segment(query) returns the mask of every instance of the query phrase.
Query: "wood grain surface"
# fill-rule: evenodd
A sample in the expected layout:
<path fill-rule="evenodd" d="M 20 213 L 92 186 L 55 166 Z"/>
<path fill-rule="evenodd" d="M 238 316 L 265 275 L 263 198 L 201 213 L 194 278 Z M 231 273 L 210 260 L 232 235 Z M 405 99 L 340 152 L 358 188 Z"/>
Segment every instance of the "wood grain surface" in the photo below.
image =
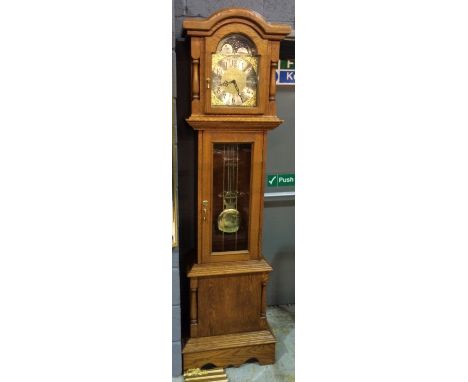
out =
<path fill-rule="evenodd" d="M 269 330 L 268 330 L 218 336 L 203 337 L 189 340 L 186 344 L 183 350 L 184 369 L 200 367 L 210 364 L 220 367 L 238 366 L 248 361 L 254 359 L 263 365 L 275 363 L 275 339 Z"/>

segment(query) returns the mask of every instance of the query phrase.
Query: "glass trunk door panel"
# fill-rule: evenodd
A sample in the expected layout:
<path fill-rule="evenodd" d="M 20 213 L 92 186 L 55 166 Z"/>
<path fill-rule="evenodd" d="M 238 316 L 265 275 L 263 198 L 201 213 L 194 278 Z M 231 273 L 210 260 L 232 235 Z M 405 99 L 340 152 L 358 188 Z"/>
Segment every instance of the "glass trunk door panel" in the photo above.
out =
<path fill-rule="evenodd" d="M 223 254 L 227 252 L 248 251 L 249 247 L 249 227 L 251 187 L 252 147 L 252 143 L 213 143 L 212 199 L 213 206 L 212 211 L 211 228 L 212 238 L 211 247 L 212 255 Z"/>

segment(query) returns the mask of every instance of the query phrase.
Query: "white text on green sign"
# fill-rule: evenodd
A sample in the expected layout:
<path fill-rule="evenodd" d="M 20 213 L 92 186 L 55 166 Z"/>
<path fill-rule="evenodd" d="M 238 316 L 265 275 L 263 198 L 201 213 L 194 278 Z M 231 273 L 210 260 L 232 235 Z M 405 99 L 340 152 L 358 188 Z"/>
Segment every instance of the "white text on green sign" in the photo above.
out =
<path fill-rule="evenodd" d="M 287 174 L 273 174 L 267 175 L 267 186 L 270 187 L 293 186 L 295 185 L 295 174 L 289 173 Z"/>

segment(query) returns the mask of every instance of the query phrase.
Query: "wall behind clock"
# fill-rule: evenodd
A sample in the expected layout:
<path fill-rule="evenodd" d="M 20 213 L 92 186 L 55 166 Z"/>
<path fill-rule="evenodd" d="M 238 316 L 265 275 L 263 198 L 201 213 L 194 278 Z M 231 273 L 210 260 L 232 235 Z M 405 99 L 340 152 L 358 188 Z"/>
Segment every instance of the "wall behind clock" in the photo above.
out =
<path fill-rule="evenodd" d="M 266 182 L 266 194 L 264 207 L 263 248 L 263 255 L 274 270 L 271 274 L 267 290 L 267 305 L 293 304 L 295 300 L 295 245 L 294 241 L 295 225 L 295 206 L 294 187 L 269 187 Z M 295 173 L 295 155 L 294 151 L 295 123 L 295 95 L 294 86 L 277 86 L 277 115 L 285 121 L 282 125 L 268 133 L 266 174 L 276 174 L 281 173 L 286 174 Z M 276 193 L 289 193 L 289 196 L 277 197 Z M 293 53 L 289 52 L 289 59 L 294 58 Z M 284 42 L 290 46 L 294 42 Z"/>
<path fill-rule="evenodd" d="M 182 35 L 182 23 L 185 17 L 207 17 L 220 9 L 230 7 L 244 7 L 254 10 L 263 16 L 270 22 L 279 22 L 291 25 L 293 31 L 295 26 L 294 1 L 268 0 L 219 0 L 215 1 L 197 0 L 173 0 L 172 50 L 173 62 L 173 97 L 177 116 L 176 120 L 177 136 L 174 142 L 177 149 L 178 175 L 179 235 L 179 246 L 173 249 L 172 283 L 173 293 L 172 341 L 173 377 L 182 373 L 181 352 L 181 342 L 186 330 L 181 323 L 187 313 L 185 308 L 188 303 L 184 300 L 188 287 L 185 278 L 179 275 L 187 258 L 193 255 L 195 240 L 195 205 L 196 195 L 195 182 L 196 144 L 195 133 L 185 122 L 184 118 L 188 116 L 189 111 L 186 107 L 189 103 L 187 85 L 191 82 L 188 63 L 188 51 L 185 39 Z M 269 284 L 268 304 L 277 304 L 294 303 L 294 198 L 287 200 L 277 200 L 265 203 L 265 220 L 276 220 L 275 216 L 282 216 L 282 220 L 276 223 L 270 222 L 265 224 L 263 241 L 264 255 L 275 269 Z M 294 173 L 294 87 L 278 89 L 278 115 L 287 122 L 269 134 L 267 171 L 285 168 Z M 274 158 L 284 158 L 284 163 L 278 166 Z M 285 157 L 279 152 L 289 150 L 289 154 Z M 289 49 L 294 46 L 294 42 L 289 42 Z"/>

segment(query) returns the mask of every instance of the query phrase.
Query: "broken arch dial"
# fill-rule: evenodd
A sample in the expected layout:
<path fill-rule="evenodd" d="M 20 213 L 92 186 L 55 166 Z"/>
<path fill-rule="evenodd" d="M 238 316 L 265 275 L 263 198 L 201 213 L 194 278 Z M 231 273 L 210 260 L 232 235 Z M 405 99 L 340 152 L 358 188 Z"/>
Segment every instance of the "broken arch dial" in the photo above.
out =
<path fill-rule="evenodd" d="M 257 93 L 258 77 L 257 73 L 258 65 L 258 58 L 254 44 L 248 39 L 241 35 L 231 35 L 221 40 L 217 48 L 217 52 L 212 55 L 211 104 L 214 106 L 228 106 L 253 107 L 257 105 Z"/>

